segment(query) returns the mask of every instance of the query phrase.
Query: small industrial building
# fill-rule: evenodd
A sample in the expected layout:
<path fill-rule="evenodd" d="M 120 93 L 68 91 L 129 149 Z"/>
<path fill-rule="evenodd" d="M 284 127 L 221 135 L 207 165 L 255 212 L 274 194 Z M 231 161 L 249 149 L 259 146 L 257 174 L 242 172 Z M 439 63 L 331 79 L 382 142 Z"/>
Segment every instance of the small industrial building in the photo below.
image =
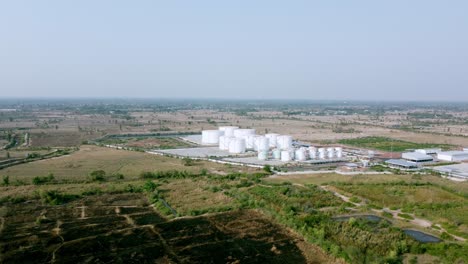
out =
<path fill-rule="evenodd" d="M 466 181 L 467 179 L 468 181 L 468 164 L 464 163 L 459 164 L 442 166 L 438 166 L 433 168 L 434 170 L 439 172 L 449 177 L 450 177 Z"/>
<path fill-rule="evenodd" d="M 468 151 L 448 151 L 444 152 L 441 152 L 437 154 L 437 158 L 440 160 L 452 162 L 468 161 Z"/>
<path fill-rule="evenodd" d="M 389 166 L 389 167 L 403 169 L 418 169 L 419 167 L 417 163 L 416 162 L 412 162 L 402 159 L 391 159 L 384 162 Z"/>
<path fill-rule="evenodd" d="M 405 153 L 402 153 L 402 158 L 408 161 L 419 163 L 431 162 L 433 161 L 433 157 L 429 155 L 418 152 L 409 152 Z"/>
<path fill-rule="evenodd" d="M 416 149 L 414 152 L 420 153 L 428 155 L 432 155 L 436 154 L 443 151 L 441 150 L 443 149 L 437 148 L 433 148 L 431 149 Z"/>

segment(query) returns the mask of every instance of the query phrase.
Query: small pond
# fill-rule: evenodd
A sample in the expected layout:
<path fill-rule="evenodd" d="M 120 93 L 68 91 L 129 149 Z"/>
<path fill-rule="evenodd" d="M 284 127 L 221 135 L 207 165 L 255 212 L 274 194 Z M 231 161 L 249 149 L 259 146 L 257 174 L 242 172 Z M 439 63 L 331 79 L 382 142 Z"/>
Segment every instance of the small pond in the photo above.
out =
<path fill-rule="evenodd" d="M 443 241 L 440 239 L 432 235 L 418 231 L 409 229 L 404 229 L 403 231 L 409 236 L 420 242 L 425 243 L 437 243 Z"/>

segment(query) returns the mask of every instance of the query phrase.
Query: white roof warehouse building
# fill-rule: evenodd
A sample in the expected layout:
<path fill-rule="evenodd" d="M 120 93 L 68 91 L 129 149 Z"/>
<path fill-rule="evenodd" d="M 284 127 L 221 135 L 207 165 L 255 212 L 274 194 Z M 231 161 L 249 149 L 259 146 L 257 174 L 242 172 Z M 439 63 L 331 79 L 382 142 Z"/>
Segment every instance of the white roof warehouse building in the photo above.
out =
<path fill-rule="evenodd" d="M 429 155 L 424 154 L 419 152 L 408 152 L 406 153 L 402 153 L 402 158 L 409 161 L 414 162 L 420 163 L 423 162 L 431 162 L 433 161 L 433 157 Z"/>
<path fill-rule="evenodd" d="M 416 152 L 428 155 L 432 154 L 436 154 L 443 151 L 441 150 L 443 149 L 438 148 L 434 148 L 432 149 L 416 149 L 415 152 Z"/>
<path fill-rule="evenodd" d="M 464 180 L 468 180 L 468 165 L 467 163 L 464 163 L 460 164 L 443 166 L 439 166 L 432 168 L 435 170 L 451 177 L 458 178 Z"/>
<path fill-rule="evenodd" d="M 419 168 L 417 163 L 401 159 L 391 159 L 384 162 L 390 167 L 395 168 L 412 169 L 417 169 Z"/>
<path fill-rule="evenodd" d="M 442 152 L 438 153 L 437 158 L 440 160 L 453 162 L 460 161 L 464 161 L 468 160 L 468 151 L 445 151 L 447 152 Z"/>

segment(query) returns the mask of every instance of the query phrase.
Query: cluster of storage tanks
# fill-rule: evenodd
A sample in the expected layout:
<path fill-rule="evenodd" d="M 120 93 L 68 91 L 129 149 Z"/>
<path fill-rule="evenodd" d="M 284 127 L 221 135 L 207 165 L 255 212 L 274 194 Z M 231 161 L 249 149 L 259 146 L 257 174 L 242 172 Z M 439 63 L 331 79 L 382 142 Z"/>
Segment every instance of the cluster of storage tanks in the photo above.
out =
<path fill-rule="evenodd" d="M 208 130 L 202 131 L 202 144 L 218 144 L 220 149 L 230 151 L 228 152 L 237 154 L 246 152 L 248 150 L 254 150 L 260 152 L 267 152 L 272 148 L 278 148 L 282 150 L 291 149 L 292 147 L 292 137 L 287 135 L 281 135 L 273 133 L 262 135 L 257 135 L 255 129 L 240 129 L 239 127 L 231 126 L 220 127 L 218 130 Z"/>
<path fill-rule="evenodd" d="M 270 159 L 280 160 L 285 162 L 294 160 L 301 161 L 320 159 L 327 159 L 342 158 L 342 147 L 330 148 L 323 148 L 307 147 L 293 148 L 293 140 L 291 136 L 272 133 L 261 135 L 257 135 L 255 129 L 243 129 L 233 126 L 225 126 L 215 130 L 206 130 L 202 132 L 202 144 L 218 144 L 220 149 L 228 151 L 234 154 L 244 153 L 248 150 L 253 150 L 258 152 L 258 160 L 265 160 Z"/>
<path fill-rule="evenodd" d="M 272 150 L 271 154 L 271 158 L 276 160 L 280 160 L 285 162 L 294 160 L 298 161 L 315 160 L 338 159 L 343 157 L 342 147 L 330 148 L 302 147 L 299 148 L 295 148 L 283 149 L 277 148 Z M 258 152 L 258 159 L 265 160 L 269 158 L 269 152 Z"/>

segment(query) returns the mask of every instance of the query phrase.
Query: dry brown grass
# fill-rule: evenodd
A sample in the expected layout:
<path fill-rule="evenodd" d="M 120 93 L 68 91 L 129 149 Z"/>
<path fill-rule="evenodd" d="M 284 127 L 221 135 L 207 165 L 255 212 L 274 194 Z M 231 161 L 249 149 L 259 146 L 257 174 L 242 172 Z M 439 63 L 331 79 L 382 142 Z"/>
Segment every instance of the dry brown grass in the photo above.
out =
<path fill-rule="evenodd" d="M 197 173 L 202 169 L 206 169 L 209 171 L 237 171 L 254 170 L 249 168 L 239 167 L 230 167 L 220 164 L 204 161 L 198 161 L 192 166 L 184 166 L 183 161 L 179 159 L 144 153 L 113 149 L 88 145 L 82 146 L 80 150 L 70 155 L 20 165 L 8 168 L 0 171 L 0 175 L 9 175 L 11 183 L 18 180 L 29 182 L 36 176 L 44 176 L 52 172 L 57 180 L 81 181 L 86 179 L 88 174 L 92 171 L 97 170 L 104 170 L 109 175 L 115 173 L 120 173 L 124 175 L 126 179 L 136 179 L 142 171 L 155 171 L 182 170 Z"/>
<path fill-rule="evenodd" d="M 158 188 L 162 192 L 165 199 L 179 214 L 186 215 L 193 210 L 205 210 L 228 206 L 233 203 L 233 199 L 225 195 L 221 191 L 213 192 L 208 189 L 212 186 L 203 179 L 182 179 L 180 180 L 173 180 L 165 184 Z"/>

